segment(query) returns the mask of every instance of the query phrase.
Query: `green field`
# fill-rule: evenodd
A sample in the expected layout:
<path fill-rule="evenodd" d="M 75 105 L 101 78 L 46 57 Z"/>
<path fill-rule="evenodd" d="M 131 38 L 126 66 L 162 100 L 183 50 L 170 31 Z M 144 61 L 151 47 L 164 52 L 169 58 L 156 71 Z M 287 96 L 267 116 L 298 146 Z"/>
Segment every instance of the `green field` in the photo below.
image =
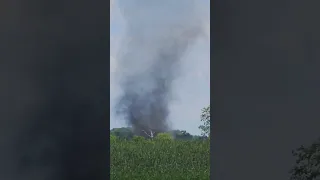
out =
<path fill-rule="evenodd" d="M 146 140 L 142 138 L 136 138 L 132 140 L 122 140 L 114 138 L 111 138 L 110 147 L 110 158 L 111 168 L 110 173 L 111 180 L 209 180 L 210 168 L 210 159 L 209 155 L 210 147 L 209 140 L 203 140 L 205 141 L 198 140 L 192 141 L 156 139 L 154 140 Z"/>

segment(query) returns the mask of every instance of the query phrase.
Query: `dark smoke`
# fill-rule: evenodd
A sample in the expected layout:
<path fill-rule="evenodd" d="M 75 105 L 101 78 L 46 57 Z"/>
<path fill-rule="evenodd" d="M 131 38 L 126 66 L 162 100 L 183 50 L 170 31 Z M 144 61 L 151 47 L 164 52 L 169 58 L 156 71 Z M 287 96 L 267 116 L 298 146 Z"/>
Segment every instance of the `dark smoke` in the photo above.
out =
<path fill-rule="evenodd" d="M 170 112 L 169 107 L 172 97 L 172 86 L 173 82 L 179 73 L 180 64 L 183 63 L 183 56 L 196 39 L 204 32 L 204 28 L 203 15 L 195 0 L 164 0 L 160 1 L 156 0 L 136 0 L 128 1 L 124 0 L 119 2 L 121 11 L 126 22 L 127 35 L 122 45 L 119 55 L 117 69 L 118 73 L 119 83 L 123 93 L 118 103 L 117 110 L 118 114 L 123 116 L 129 124 L 133 126 L 135 133 L 140 135 L 144 135 L 144 131 L 162 132 L 169 131 L 168 116 Z"/>
<path fill-rule="evenodd" d="M 214 78 L 212 86 L 214 90 L 212 102 L 213 118 L 212 125 L 212 173 L 211 178 L 217 180 L 235 180 L 239 179 L 254 180 L 289 180 L 289 171 L 296 161 L 290 152 L 301 145 L 309 145 L 320 136 L 320 110 L 320 85 L 320 27 L 318 21 L 320 14 L 319 7 L 320 1 L 276 0 L 261 1 L 251 0 L 216 0 L 212 9 L 213 17 L 213 62 L 211 72 Z"/>
<path fill-rule="evenodd" d="M 108 51 L 109 39 L 107 19 L 109 2 L 105 1 L 86 2 L 80 1 L 34 1 L 6 0 L 0 2 L 1 25 L 0 34 L 0 98 L 0 180 L 55 180 L 108 179 L 108 124 L 107 109 L 109 105 L 108 94 L 109 81 L 108 74 L 109 55 Z"/>

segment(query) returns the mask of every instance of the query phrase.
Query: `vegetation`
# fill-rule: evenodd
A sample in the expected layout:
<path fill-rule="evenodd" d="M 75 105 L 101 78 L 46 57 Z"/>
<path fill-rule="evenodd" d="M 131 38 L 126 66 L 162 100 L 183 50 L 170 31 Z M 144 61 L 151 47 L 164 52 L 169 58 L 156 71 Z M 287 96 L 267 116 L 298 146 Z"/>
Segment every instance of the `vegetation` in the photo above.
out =
<path fill-rule="evenodd" d="M 161 180 L 165 179 L 176 180 L 180 180 L 184 179 L 189 180 L 208 180 L 210 167 L 209 156 L 210 147 L 209 140 L 192 140 L 188 141 L 182 140 L 174 140 L 170 134 L 160 133 L 153 140 L 148 140 L 141 137 L 134 136 L 131 140 L 121 139 L 113 135 L 110 136 L 111 160 L 111 180 Z"/>
<path fill-rule="evenodd" d="M 174 130 L 169 132 L 175 139 L 180 140 L 203 140 L 207 139 L 207 136 L 204 136 L 192 135 L 184 130 Z M 121 128 L 114 128 L 110 131 L 110 135 L 116 136 L 117 138 L 122 139 L 131 140 L 134 136 L 133 132 L 132 132 L 131 128 L 127 127 L 123 127 Z"/>
<path fill-rule="evenodd" d="M 208 137 L 210 134 L 210 105 L 202 110 L 201 120 L 204 124 L 199 127 L 202 132 L 202 136 L 194 136 L 183 130 L 175 130 L 165 133 L 160 133 L 155 137 L 151 139 L 146 139 L 140 136 L 134 136 L 133 131 L 129 128 L 115 128 L 110 131 L 110 150 L 111 156 L 110 167 L 111 165 L 110 175 L 112 180 L 179 180 L 209 180 L 210 168 L 210 143 Z"/>
<path fill-rule="evenodd" d="M 291 172 L 291 179 L 294 180 L 315 180 L 320 178 L 320 137 L 318 140 L 308 147 L 301 146 L 301 147 L 297 149 L 292 152 L 295 157 L 297 157 L 296 164 L 292 169 L 290 172 Z"/>
<path fill-rule="evenodd" d="M 209 106 L 202 109 L 201 118 L 201 122 L 203 122 L 203 124 L 199 126 L 199 128 L 202 132 L 202 135 L 205 136 L 210 137 L 210 104 Z"/>

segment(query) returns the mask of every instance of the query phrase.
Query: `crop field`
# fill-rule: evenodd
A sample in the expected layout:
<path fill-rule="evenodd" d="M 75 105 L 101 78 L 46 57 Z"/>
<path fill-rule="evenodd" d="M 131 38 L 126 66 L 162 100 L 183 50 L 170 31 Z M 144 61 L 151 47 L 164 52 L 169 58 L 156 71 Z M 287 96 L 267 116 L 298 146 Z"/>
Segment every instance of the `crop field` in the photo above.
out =
<path fill-rule="evenodd" d="M 210 156 L 209 158 L 210 147 L 209 140 L 195 140 L 191 141 L 161 139 L 147 140 L 141 137 L 137 137 L 132 140 L 122 140 L 112 137 L 110 143 L 110 174 L 111 180 L 209 180 L 210 168 Z"/>

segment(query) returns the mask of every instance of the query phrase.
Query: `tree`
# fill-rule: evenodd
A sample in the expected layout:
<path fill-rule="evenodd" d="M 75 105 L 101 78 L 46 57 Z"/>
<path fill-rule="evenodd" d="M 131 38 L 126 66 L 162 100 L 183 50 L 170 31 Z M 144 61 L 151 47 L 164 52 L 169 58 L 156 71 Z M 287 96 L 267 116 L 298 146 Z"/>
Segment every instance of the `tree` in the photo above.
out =
<path fill-rule="evenodd" d="M 201 134 L 204 136 L 208 136 L 209 138 L 210 134 L 210 104 L 209 106 L 202 109 L 201 118 L 201 120 L 203 124 L 199 126 L 200 131 L 201 129 Z"/>
<path fill-rule="evenodd" d="M 297 157 L 296 161 L 296 165 L 292 168 L 290 172 L 291 174 L 291 180 L 317 180 L 320 176 L 320 138 L 310 146 L 308 147 L 301 146 L 301 147 L 293 151 L 292 154 L 296 157 Z"/>
<path fill-rule="evenodd" d="M 110 138 L 113 138 L 121 140 L 121 139 L 132 140 L 136 140 L 136 138 L 134 138 L 134 133 L 130 127 L 123 127 L 121 128 L 114 128 L 110 130 Z M 204 140 L 208 138 L 205 136 L 194 136 L 184 130 L 173 130 L 166 132 L 161 132 L 170 135 L 170 138 L 172 138 L 176 140 Z M 153 139 L 158 136 L 159 133 L 155 133 L 152 131 L 145 131 L 143 130 L 142 136 L 147 139 Z M 162 136 L 164 135 L 159 135 Z"/>
<path fill-rule="evenodd" d="M 172 131 L 172 133 L 175 138 L 175 139 L 184 140 L 192 140 L 193 136 L 189 133 L 184 130 L 176 130 Z"/>
<path fill-rule="evenodd" d="M 200 141 L 206 140 L 209 138 L 205 136 L 200 136 L 196 135 L 192 137 L 192 140 L 196 140 L 197 141 L 202 140 Z"/>
<path fill-rule="evenodd" d="M 172 135 L 169 133 L 158 133 L 156 137 L 154 138 L 155 140 L 164 141 L 169 141 L 173 140 Z"/>
<path fill-rule="evenodd" d="M 113 128 L 110 132 L 110 134 L 115 136 L 119 138 L 120 139 L 132 139 L 134 134 L 133 133 L 131 129 L 132 128 L 126 128 L 122 127 L 124 128 Z"/>

